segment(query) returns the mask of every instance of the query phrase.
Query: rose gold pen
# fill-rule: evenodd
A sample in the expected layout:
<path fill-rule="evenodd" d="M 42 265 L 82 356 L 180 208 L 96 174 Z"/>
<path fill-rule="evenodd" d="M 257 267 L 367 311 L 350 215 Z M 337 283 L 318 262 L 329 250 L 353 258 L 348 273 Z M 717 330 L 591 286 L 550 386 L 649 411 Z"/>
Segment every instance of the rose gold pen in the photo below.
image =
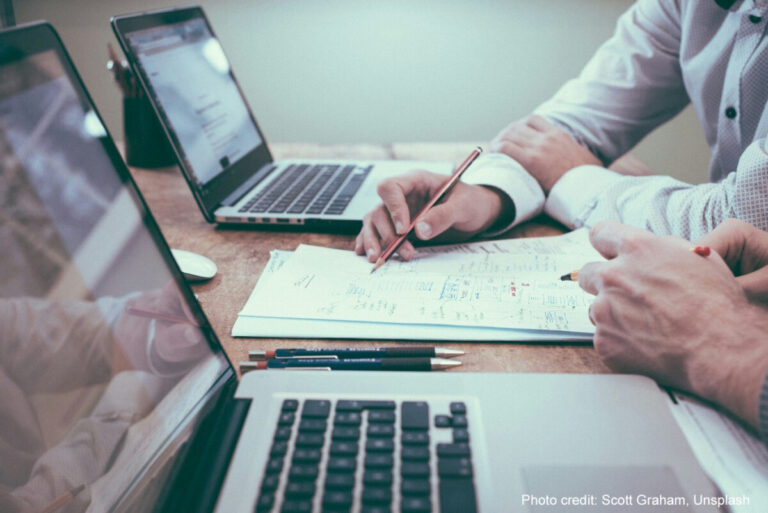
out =
<path fill-rule="evenodd" d="M 371 271 L 372 274 L 386 262 L 405 240 L 410 233 L 425 214 L 435 205 L 445 197 L 460 179 L 462 175 L 479 156 L 483 151 L 481 147 L 476 147 L 472 152 L 454 171 L 450 177 L 421 209 L 411 222 L 407 230 L 388 245 L 384 252 L 380 255 Z"/>

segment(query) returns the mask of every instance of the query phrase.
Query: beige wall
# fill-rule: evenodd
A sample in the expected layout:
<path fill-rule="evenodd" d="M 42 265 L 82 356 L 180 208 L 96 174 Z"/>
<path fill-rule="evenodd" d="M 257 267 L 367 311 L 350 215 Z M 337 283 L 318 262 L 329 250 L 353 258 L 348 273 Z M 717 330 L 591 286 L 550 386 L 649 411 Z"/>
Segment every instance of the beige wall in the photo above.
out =
<path fill-rule="evenodd" d="M 523 116 L 554 92 L 564 80 L 575 75 L 597 46 L 611 34 L 617 16 L 631 4 L 630 0 L 205 0 L 201 1 L 228 54 L 250 104 L 269 141 L 367 142 L 487 140 L 511 120 Z M 47 18 L 59 31 L 114 136 L 122 134 L 119 93 L 105 70 L 106 43 L 114 40 L 108 22 L 110 15 L 174 5 L 146 0 L 15 0 L 18 22 Z M 709 154 L 691 109 L 640 144 L 635 153 L 655 169 L 689 181 L 705 181 Z"/>

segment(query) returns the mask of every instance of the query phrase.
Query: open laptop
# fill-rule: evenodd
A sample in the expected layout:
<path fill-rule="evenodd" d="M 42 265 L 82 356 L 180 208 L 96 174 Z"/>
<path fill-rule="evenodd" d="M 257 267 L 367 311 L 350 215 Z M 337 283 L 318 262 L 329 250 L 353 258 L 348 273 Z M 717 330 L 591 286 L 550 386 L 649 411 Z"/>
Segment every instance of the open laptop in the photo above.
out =
<path fill-rule="evenodd" d="M 201 7 L 187 7 L 113 17 L 112 26 L 119 41 L 166 131 L 181 168 L 204 216 L 209 222 L 226 223 L 287 224 L 326 229 L 358 229 L 364 215 L 380 201 L 376 193 L 377 184 L 384 179 L 416 169 L 424 169 L 447 174 L 452 170 L 448 162 L 305 160 L 274 161 L 263 135 L 240 89 L 225 53 Z"/>
<path fill-rule="evenodd" d="M 253 371 L 238 382 L 217 338 L 182 275 L 54 29 L 43 22 L 0 32 L 0 378 L 0 511 L 60 511 L 265 512 L 381 512 L 634 511 L 627 500 L 715 495 L 669 411 L 668 396 L 649 380 L 640 376 L 447 373 Z M 660 511 L 710 511 L 714 508 L 675 506 L 654 509 Z"/>

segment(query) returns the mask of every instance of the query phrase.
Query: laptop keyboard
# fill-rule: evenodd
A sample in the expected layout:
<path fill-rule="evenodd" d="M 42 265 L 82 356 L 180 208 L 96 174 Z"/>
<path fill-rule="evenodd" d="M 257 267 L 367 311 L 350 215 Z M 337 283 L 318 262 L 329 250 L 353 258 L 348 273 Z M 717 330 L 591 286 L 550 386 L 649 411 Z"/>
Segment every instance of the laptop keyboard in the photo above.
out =
<path fill-rule="evenodd" d="M 256 513 L 278 512 L 282 513 L 341 512 L 382 513 L 386 512 L 425 513 L 438 510 L 432 502 L 436 496 L 441 513 L 472 513 L 476 511 L 476 497 L 470 448 L 466 404 L 462 402 L 451 402 L 449 411 L 430 419 L 429 403 L 419 401 L 403 401 L 399 405 L 394 401 L 339 400 L 335 403 L 327 400 L 305 400 L 301 405 L 298 400 L 288 399 L 283 402 L 255 509 Z M 431 444 L 429 435 L 437 430 L 451 430 L 452 443 Z"/>
<path fill-rule="evenodd" d="M 359 168 L 355 165 L 323 164 L 319 165 L 295 164 L 287 167 L 280 176 L 251 198 L 239 209 L 240 213 L 302 214 L 300 213 L 314 214 L 341 215 L 374 166 Z"/>

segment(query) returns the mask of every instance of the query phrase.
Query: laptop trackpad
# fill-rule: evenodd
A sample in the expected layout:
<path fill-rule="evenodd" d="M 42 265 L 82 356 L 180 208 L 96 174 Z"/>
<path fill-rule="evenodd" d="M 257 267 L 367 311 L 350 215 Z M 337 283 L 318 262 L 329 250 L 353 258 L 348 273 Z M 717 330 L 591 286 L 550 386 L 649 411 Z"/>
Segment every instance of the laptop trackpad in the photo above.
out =
<path fill-rule="evenodd" d="M 522 504 L 528 511 L 553 513 L 578 511 L 633 512 L 631 511 L 691 512 L 689 505 L 692 499 L 684 494 L 672 469 L 664 466 L 632 466 L 628 467 L 598 466 L 538 466 L 523 468 L 522 472 L 527 494 L 522 497 Z"/>

